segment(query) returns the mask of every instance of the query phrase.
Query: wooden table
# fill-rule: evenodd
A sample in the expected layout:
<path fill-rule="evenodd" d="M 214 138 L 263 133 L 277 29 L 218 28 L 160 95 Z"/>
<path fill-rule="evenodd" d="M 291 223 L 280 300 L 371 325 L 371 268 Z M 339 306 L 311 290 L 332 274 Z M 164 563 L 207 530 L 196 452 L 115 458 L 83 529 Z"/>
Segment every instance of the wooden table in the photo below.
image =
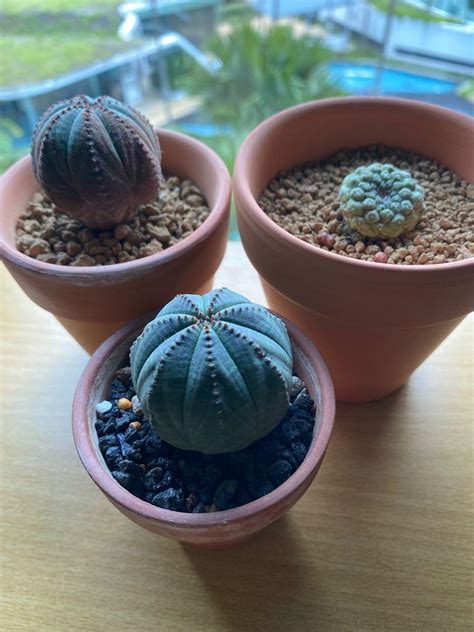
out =
<path fill-rule="evenodd" d="M 472 320 L 467 319 L 395 395 L 370 405 L 339 405 L 334 433 L 324 464 L 310 490 L 287 516 L 247 544 L 233 550 L 213 552 L 181 545 L 144 531 L 118 513 L 88 478 L 75 452 L 70 429 L 70 405 L 76 382 L 88 358 L 52 317 L 29 301 L 2 269 L 2 500 L 3 596 L 2 631 L 118 632 L 179 631 L 263 631 L 451 632 L 472 630 L 472 395 Z M 239 243 L 231 243 L 216 284 L 227 285 L 255 300 L 263 300 L 261 289 Z"/>

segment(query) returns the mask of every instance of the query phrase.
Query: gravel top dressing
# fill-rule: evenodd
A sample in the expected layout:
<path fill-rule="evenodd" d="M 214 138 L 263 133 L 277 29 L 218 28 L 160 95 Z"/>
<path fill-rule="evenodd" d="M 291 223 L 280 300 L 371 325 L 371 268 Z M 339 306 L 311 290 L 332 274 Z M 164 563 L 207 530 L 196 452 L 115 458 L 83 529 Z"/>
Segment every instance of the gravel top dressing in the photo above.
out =
<path fill-rule="evenodd" d="M 278 174 L 263 192 L 258 202 L 260 206 L 274 222 L 291 234 L 317 247 L 345 256 L 361 260 L 403 265 L 416 264 L 437 264 L 461 260 L 474 256 L 474 185 L 468 183 L 436 161 L 405 150 L 381 145 L 373 145 L 354 150 L 342 150 L 323 162 L 308 163 Z M 344 177 L 358 167 L 375 162 L 389 163 L 410 173 L 424 189 L 426 210 L 415 228 L 395 238 L 380 239 L 364 237 L 349 227 L 340 210 L 339 189 Z"/>
<path fill-rule="evenodd" d="M 19 251 L 40 261 L 61 265 L 78 266 L 108 265 L 130 261 L 157 253 L 175 244 L 189 235 L 202 224 L 209 214 L 209 209 L 199 188 L 190 180 L 182 180 L 175 176 L 163 178 L 159 196 L 156 202 L 142 206 L 135 217 L 130 222 L 117 225 L 114 230 L 103 231 L 86 228 L 81 222 L 55 210 L 55 206 L 44 193 L 37 193 L 26 211 L 17 222 L 16 235 L 16 244 Z"/>
<path fill-rule="evenodd" d="M 290 477 L 304 460 L 313 435 L 314 423 L 314 404 L 302 382 L 295 376 L 291 400 L 287 413 L 278 426 L 266 436 L 245 449 L 233 453 L 210 455 L 175 448 L 161 440 L 144 418 L 130 379 L 130 368 L 118 370 L 110 387 L 108 399 L 98 404 L 96 427 L 101 452 L 112 475 L 123 487 L 141 499 L 163 508 L 182 512 L 203 513 L 229 509 L 245 504 L 269 493 Z"/>

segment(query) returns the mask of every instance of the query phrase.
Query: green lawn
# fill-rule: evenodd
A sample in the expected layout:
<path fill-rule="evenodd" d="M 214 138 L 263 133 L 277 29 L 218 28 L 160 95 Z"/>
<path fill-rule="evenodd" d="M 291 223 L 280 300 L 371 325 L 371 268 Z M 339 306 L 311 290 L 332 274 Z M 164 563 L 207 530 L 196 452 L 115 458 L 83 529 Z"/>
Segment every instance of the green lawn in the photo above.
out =
<path fill-rule="evenodd" d="M 105 10 L 115 9 L 120 4 L 120 0 L 1 0 L 0 5 L 0 13 L 11 14 L 23 14 L 31 12 L 59 13 L 80 11 L 85 10 L 92 11 L 99 14 Z"/>
<path fill-rule="evenodd" d="M 405 17 L 430 22 L 440 22 L 463 23 L 463 21 L 453 17 L 448 18 L 444 18 L 434 13 L 431 13 L 425 9 L 417 7 L 408 3 L 398 0 L 395 7 L 394 15 L 398 17 Z M 371 4 L 376 8 L 386 13 L 390 4 L 390 0 L 371 0 Z"/>
<path fill-rule="evenodd" d="M 106 59 L 117 52 L 131 47 L 115 38 L 103 37 L 97 34 L 66 37 L 62 34 L 50 35 L 40 35 L 36 34 L 31 36 L 7 35 L 2 37 L 1 41 L 0 86 L 6 87 L 53 78 L 96 61 Z"/>
<path fill-rule="evenodd" d="M 474 79 L 467 78 L 459 87 L 457 91 L 457 94 L 472 103 L 474 103 Z"/>
<path fill-rule="evenodd" d="M 21 84 L 31 84 L 42 80 L 51 79 L 94 62 L 107 59 L 113 54 L 138 46 L 140 42 L 127 43 L 120 40 L 117 35 L 120 18 L 116 10 L 119 0 L 0 0 L 0 85 L 5 88 Z M 15 139 L 22 136 L 22 132 L 13 121 L 0 117 L 0 173 L 27 150 L 15 146 Z"/>
<path fill-rule="evenodd" d="M 88 65 L 89 63 L 106 59 L 115 53 L 137 46 L 138 42 L 129 43 L 121 41 L 116 34 L 120 19 L 115 9 L 118 0 L 100 0 L 96 2 L 89 0 L 4 0 L 0 0 L 0 85 L 6 87 L 48 79 Z M 74 9 L 79 13 L 65 13 L 60 11 L 65 8 Z M 80 13 L 80 9 L 93 8 L 93 12 Z M 47 13 L 50 8 L 54 13 Z M 101 8 L 102 12 L 96 13 Z"/>

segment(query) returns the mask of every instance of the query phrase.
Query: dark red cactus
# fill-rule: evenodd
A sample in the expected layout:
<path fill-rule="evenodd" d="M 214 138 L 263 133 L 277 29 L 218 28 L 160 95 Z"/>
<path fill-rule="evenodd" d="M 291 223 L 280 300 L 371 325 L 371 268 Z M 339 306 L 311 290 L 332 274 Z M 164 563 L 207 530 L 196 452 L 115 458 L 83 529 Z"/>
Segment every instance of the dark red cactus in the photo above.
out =
<path fill-rule="evenodd" d="M 108 96 L 102 96 L 96 99 L 83 95 L 51 105 L 38 122 L 33 135 L 32 148 L 32 160 L 34 172 L 44 190 L 59 210 L 77 219 L 90 228 L 106 229 L 131 219 L 140 206 L 156 199 L 159 191 L 161 171 L 159 143 L 155 132 L 145 117 L 135 110 Z"/>

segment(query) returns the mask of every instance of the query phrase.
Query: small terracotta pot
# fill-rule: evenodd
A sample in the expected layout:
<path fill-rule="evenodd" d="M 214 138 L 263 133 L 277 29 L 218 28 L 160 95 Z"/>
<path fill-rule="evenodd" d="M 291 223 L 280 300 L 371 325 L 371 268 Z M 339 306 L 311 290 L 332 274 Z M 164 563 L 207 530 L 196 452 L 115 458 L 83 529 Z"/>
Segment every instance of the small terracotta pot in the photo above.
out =
<path fill-rule="evenodd" d="M 335 400 L 331 378 L 324 362 L 315 347 L 299 329 L 283 318 L 292 342 L 295 371 L 304 382 L 316 404 L 315 432 L 305 460 L 298 469 L 286 482 L 269 494 L 255 501 L 231 510 L 205 514 L 189 514 L 159 508 L 136 497 L 119 485 L 111 475 L 100 452 L 94 424 L 96 419 L 95 408 L 97 403 L 107 398 L 108 389 L 115 372 L 127 362 L 131 344 L 152 316 L 129 322 L 101 345 L 91 358 L 79 381 L 73 401 L 72 425 L 75 444 L 82 463 L 95 483 L 113 504 L 126 516 L 139 525 L 155 533 L 181 541 L 214 548 L 230 546 L 245 541 L 288 511 L 304 493 L 314 478 L 321 464 L 331 435 L 335 412 Z"/>
<path fill-rule="evenodd" d="M 2 195 L 0 211 L 1 254 L 9 271 L 28 296 L 41 307 L 53 313 L 56 317 L 87 351 L 91 352 L 106 338 L 122 324 L 138 316 L 157 309 L 179 293 L 202 293 L 211 290 L 214 275 L 224 255 L 227 239 L 231 189 L 230 177 L 224 163 L 211 149 L 196 140 L 174 132 L 159 130 L 158 134 L 162 151 L 162 164 L 164 172 L 194 181 L 202 191 L 211 209 L 210 215 L 200 227 L 182 241 L 160 253 L 130 262 L 98 267 L 70 267 L 40 262 L 19 252 L 15 245 L 15 228 L 17 220 L 27 207 L 34 193 L 41 190 L 32 172 L 30 156 L 25 157 L 10 168 L 0 180 Z"/>
<path fill-rule="evenodd" d="M 398 389 L 413 371 L 461 321 L 474 308 L 474 259 L 443 264 L 398 266 L 355 260 L 322 250 L 291 235 L 271 220 L 257 204 L 259 196 L 270 180 L 279 172 L 308 161 L 324 159 L 339 150 L 379 143 L 414 151 L 439 161 L 471 183 L 474 179 L 473 140 L 474 125 L 472 119 L 449 110 L 413 101 L 384 98 L 339 98 L 308 103 L 282 112 L 265 121 L 250 134 L 241 147 L 234 167 L 234 188 L 239 228 L 246 252 L 259 273 L 270 306 L 296 323 L 315 343 L 325 359 L 333 377 L 338 400 L 356 402 L 376 400 Z"/>

